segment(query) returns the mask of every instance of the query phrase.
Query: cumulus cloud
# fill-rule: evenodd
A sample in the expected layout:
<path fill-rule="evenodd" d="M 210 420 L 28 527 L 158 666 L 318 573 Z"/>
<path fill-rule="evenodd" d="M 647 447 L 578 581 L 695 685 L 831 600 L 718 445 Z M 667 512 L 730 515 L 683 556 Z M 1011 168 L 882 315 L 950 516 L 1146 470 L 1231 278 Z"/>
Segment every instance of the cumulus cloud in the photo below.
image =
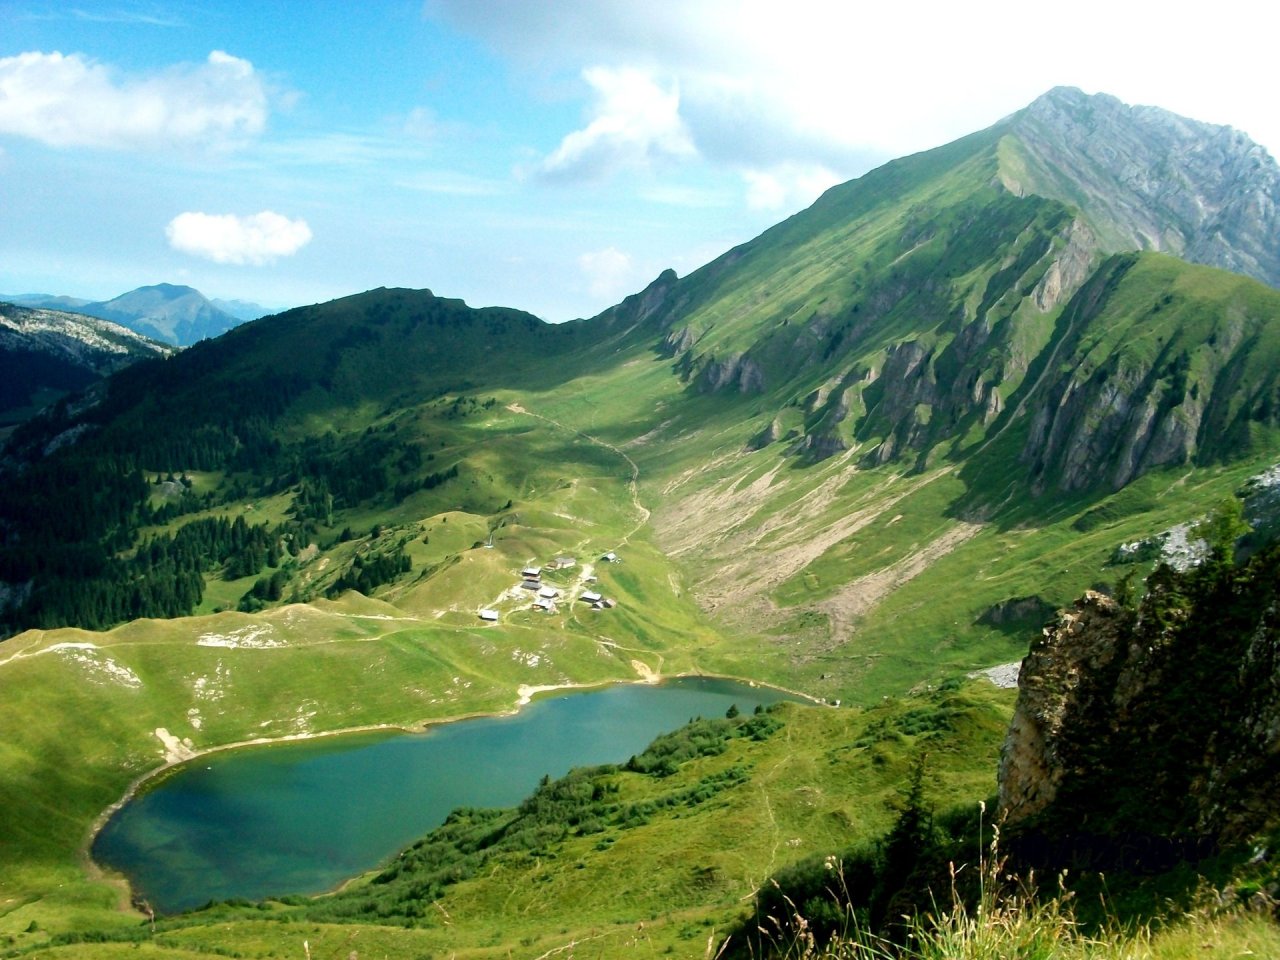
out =
<path fill-rule="evenodd" d="M 554 152 L 544 159 L 539 172 L 549 179 L 596 179 L 625 167 L 645 167 L 657 160 L 694 157 L 697 152 L 679 113 L 679 91 L 664 89 L 645 72 L 632 68 L 615 69 L 598 67 L 585 70 L 582 76 L 597 94 L 593 116 L 588 125 L 567 135 Z"/>
<path fill-rule="evenodd" d="M 28 52 L 0 59 L 0 133 L 27 137 L 55 147 L 84 147 L 131 149 L 165 146 L 226 146 L 261 133 L 266 124 L 269 97 L 251 62 L 216 50 L 201 64 L 178 64 L 156 74 L 124 77 L 110 67 L 77 54 Z"/>
<path fill-rule="evenodd" d="M 480 38 L 521 69 L 556 77 L 585 65 L 630 68 L 679 86 L 681 120 L 703 159 L 736 169 L 767 170 L 779 164 L 821 164 L 847 178 L 891 157 L 926 149 L 990 124 L 1058 84 L 1076 84 L 1091 92 L 1103 90 L 1132 103 L 1152 103 L 1211 122 L 1234 124 L 1280 153 L 1280 114 L 1274 109 L 1273 29 L 1240 30 L 1240 23 L 1275 27 L 1276 14 L 1260 14 L 1256 0 L 1223 0 L 1191 30 L 1183 17 L 1152 18 L 1145 5 L 1080 0 L 1065 19 L 1054 7 L 1032 10 L 1018 0 L 982 0 L 976 6 L 938 0 L 907 0 L 894 4 L 837 4 L 824 0 L 685 0 L 679 3 L 639 5 L 630 0 L 561 0 L 554 4 L 532 4 L 524 0 L 426 0 L 424 11 Z M 1196 70 L 1169 71 L 1168 63 L 1196 63 Z"/>
<path fill-rule="evenodd" d="M 679 93 L 679 119 L 684 137 L 708 160 L 733 166 L 761 167 L 782 163 L 821 163 L 846 169 L 882 157 L 882 145 L 871 141 L 876 125 L 859 121 L 871 112 L 890 114 L 899 106 L 897 94 L 913 84 L 901 75 L 901 46 L 885 41 L 920 15 L 902 16 L 902 24 L 886 24 L 862 5 L 837 5 L 825 0 L 793 0 L 785 5 L 765 0 L 700 0 L 640 7 L 626 0 L 568 0 L 552 5 L 529 4 L 520 0 L 491 0 L 480 8 L 466 0 L 431 0 L 425 10 L 481 37 L 526 69 L 558 72 L 571 63 L 620 73 L 627 70 L 637 85 L 659 79 Z"/>
<path fill-rule="evenodd" d="M 264 211 L 241 218 L 232 214 L 213 215 L 200 212 L 184 212 L 170 221 L 166 228 L 166 234 L 173 249 L 224 264 L 261 266 L 294 254 L 312 239 L 311 229 L 303 219 L 291 220 L 273 211 Z"/>
<path fill-rule="evenodd" d="M 612 301 L 631 291 L 635 278 L 635 269 L 632 258 L 627 254 L 611 246 L 602 250 L 582 254 L 578 259 L 579 268 L 586 277 L 591 295 L 599 299 Z"/>
<path fill-rule="evenodd" d="M 795 209 L 806 206 L 813 202 L 822 192 L 840 182 L 841 178 L 825 167 L 793 164 L 783 164 L 770 169 L 745 169 L 742 175 L 747 187 L 747 202 L 750 209 L 769 210 Z"/>

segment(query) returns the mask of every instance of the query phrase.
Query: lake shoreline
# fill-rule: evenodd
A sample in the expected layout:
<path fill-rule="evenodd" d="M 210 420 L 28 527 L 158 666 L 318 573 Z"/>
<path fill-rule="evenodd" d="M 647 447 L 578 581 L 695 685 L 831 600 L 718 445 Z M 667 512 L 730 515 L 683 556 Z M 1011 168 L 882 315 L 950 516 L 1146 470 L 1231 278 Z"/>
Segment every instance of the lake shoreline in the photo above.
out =
<path fill-rule="evenodd" d="M 664 676 L 633 661 L 639 676 L 632 679 L 614 679 L 595 682 L 536 685 L 521 684 L 516 689 L 517 699 L 509 709 L 471 712 L 408 723 L 367 724 L 330 730 L 303 732 L 274 737 L 260 737 L 196 749 L 187 747 L 161 727 L 154 733 L 164 748 L 164 762 L 134 779 L 121 797 L 102 811 L 90 825 L 80 849 L 80 860 L 88 878 L 117 887 L 121 893 L 120 910 L 147 916 L 150 908 L 146 901 L 137 897 L 130 881 L 126 876 L 97 862 L 92 855 L 93 846 L 113 816 L 149 786 L 189 764 L 214 754 L 248 747 L 282 745 L 366 733 L 410 734 L 426 732 L 432 728 L 474 719 L 511 717 L 536 700 L 564 692 L 585 692 L 623 685 L 655 686 L 669 680 L 690 679 L 725 680 L 756 688 L 775 690 L 814 705 L 827 705 L 824 701 L 805 693 L 747 678 L 695 671 Z M 330 893 L 359 878 L 359 874 L 344 880 L 326 893 Z"/>

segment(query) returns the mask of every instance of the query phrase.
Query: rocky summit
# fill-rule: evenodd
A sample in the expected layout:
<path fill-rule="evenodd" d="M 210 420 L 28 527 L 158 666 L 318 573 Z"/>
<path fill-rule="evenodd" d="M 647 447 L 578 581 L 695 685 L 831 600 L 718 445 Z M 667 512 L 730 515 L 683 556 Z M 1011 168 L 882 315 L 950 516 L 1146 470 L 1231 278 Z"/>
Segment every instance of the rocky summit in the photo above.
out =
<path fill-rule="evenodd" d="M 1077 89 L 1064 87 L 1049 92 L 1003 123 L 1010 135 L 1001 167 L 1002 181 L 1015 193 L 1036 193 L 1078 207 L 1106 250 L 1143 249 L 1169 253 L 1189 261 L 1241 273 L 1280 288 L 1280 168 L 1265 149 L 1234 128 L 1198 122 L 1153 106 L 1130 106 L 1107 94 L 1086 95 Z"/>

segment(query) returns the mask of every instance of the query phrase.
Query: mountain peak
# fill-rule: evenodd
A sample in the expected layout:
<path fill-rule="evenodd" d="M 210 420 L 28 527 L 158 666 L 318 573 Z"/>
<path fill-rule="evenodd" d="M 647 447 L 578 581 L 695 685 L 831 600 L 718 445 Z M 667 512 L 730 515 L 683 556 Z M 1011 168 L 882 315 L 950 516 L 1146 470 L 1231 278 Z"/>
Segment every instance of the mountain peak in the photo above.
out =
<path fill-rule="evenodd" d="M 156 292 L 168 297 L 176 297 L 192 295 L 205 299 L 203 294 L 190 286 L 165 283 L 141 286 L 130 293 L 135 294 L 149 292 Z"/>
<path fill-rule="evenodd" d="M 223 333 L 237 325 L 241 321 L 212 304 L 201 292 L 190 286 L 160 283 L 138 288 L 104 302 L 87 305 L 81 308 L 85 313 L 118 322 L 148 336 L 171 344 L 184 346 Z"/>
<path fill-rule="evenodd" d="M 1093 104 L 1110 108 L 1125 107 L 1124 102 L 1107 93 L 1088 94 L 1076 86 L 1061 85 L 1054 87 L 1034 100 L 1026 109 L 1030 111 L 1057 108 L 1081 109 Z"/>
<path fill-rule="evenodd" d="M 140 287 L 120 295 L 106 302 L 110 305 L 125 302 L 135 302 L 144 300 L 150 302 L 172 302 L 177 300 L 188 299 L 202 303 L 209 303 L 205 296 L 194 288 L 187 286 L 162 283 Z"/>
<path fill-rule="evenodd" d="M 1056 87 L 1001 123 L 1010 135 L 1001 143 L 1000 176 L 1005 185 L 1018 195 L 1038 194 L 1078 208 L 1105 248 L 1114 252 L 1134 249 L 1167 252 L 1187 260 L 1248 275 L 1280 288 L 1280 247 L 1274 241 L 1280 234 L 1280 168 L 1266 150 L 1239 130 L 1183 117 L 1158 107 L 1131 106 L 1108 94 L 1088 95 L 1073 87 Z"/>
<path fill-rule="evenodd" d="M 1110 137 L 1120 127 L 1134 127 L 1151 137 L 1176 142 L 1188 148 L 1195 141 L 1211 141 L 1222 137 L 1233 143 L 1236 149 L 1265 151 L 1245 134 L 1230 127 L 1189 118 L 1157 106 L 1131 105 L 1112 95 L 1103 92 L 1089 94 L 1076 87 L 1058 86 L 1046 92 L 1012 117 L 1015 121 L 1022 118 L 1063 127 L 1082 128 L 1092 133 Z"/>

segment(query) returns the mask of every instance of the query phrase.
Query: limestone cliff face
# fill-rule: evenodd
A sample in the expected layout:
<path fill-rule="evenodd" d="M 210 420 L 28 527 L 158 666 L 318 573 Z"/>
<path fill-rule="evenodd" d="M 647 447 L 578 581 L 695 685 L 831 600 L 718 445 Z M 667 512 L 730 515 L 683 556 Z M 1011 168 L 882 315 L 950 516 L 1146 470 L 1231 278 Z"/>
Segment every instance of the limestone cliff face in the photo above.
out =
<path fill-rule="evenodd" d="M 1280 288 L 1280 167 L 1264 148 L 1233 128 L 1194 121 L 1155 107 L 1129 105 L 1104 94 L 1089 96 L 1074 88 L 1056 88 L 1008 120 L 1014 142 L 1001 172 L 1006 185 L 1018 193 L 1036 193 L 1081 207 L 1108 250 L 1152 250 L 1170 253 L 1187 260 L 1245 274 Z"/>
<path fill-rule="evenodd" d="M 1227 458 L 1247 444 L 1251 424 L 1275 425 L 1279 411 L 1268 399 L 1277 386 L 1276 370 L 1262 356 L 1274 349 L 1274 330 L 1280 314 L 1276 293 L 1238 276 L 1217 284 L 1223 276 L 1164 257 L 1126 253 L 1105 261 L 1063 311 L 1058 325 L 1061 332 L 1039 389 L 1026 408 L 1031 415 L 1021 460 L 1029 466 L 1036 489 L 1072 491 L 1095 487 L 1120 488 L 1153 468 Z"/>
<path fill-rule="evenodd" d="M 1113 600 L 1091 590 L 1045 629 L 1024 660 L 1019 675 L 1019 696 L 1001 757 L 999 781 L 999 806 L 1007 821 L 1016 822 L 1042 812 L 1056 799 L 1062 780 L 1071 773 L 1065 767 L 1061 749 L 1072 734 L 1071 726 L 1085 710 L 1099 705 L 1085 702 L 1091 695 L 1088 680 L 1110 667 L 1120 650 L 1121 610 Z"/>
<path fill-rule="evenodd" d="M 102 376 L 140 359 L 167 356 L 175 352 L 172 348 L 115 323 L 75 313 L 44 309 L 33 309 L 0 302 L 0 351 L 40 354 L 83 368 L 92 376 Z"/>
<path fill-rule="evenodd" d="M 699 389 L 705 392 L 716 392 L 724 389 L 731 388 L 742 394 L 760 393 L 765 387 L 764 374 L 759 364 L 750 357 L 734 354 L 722 360 L 711 359 L 702 368 L 697 380 Z"/>
<path fill-rule="evenodd" d="M 1204 568 L 1178 573 L 1163 568 L 1148 581 L 1148 594 L 1138 611 L 1127 610 L 1108 597 L 1090 591 L 1043 630 L 1023 662 L 1019 677 L 1019 698 L 1002 753 L 999 788 L 1000 811 L 1012 828 L 1034 828 L 1047 834 L 1119 838 L 1138 847 L 1168 840 L 1201 842 L 1242 837 L 1274 825 L 1280 815 L 1274 799 L 1280 795 L 1280 553 L 1274 546 L 1239 569 L 1211 560 Z"/>

